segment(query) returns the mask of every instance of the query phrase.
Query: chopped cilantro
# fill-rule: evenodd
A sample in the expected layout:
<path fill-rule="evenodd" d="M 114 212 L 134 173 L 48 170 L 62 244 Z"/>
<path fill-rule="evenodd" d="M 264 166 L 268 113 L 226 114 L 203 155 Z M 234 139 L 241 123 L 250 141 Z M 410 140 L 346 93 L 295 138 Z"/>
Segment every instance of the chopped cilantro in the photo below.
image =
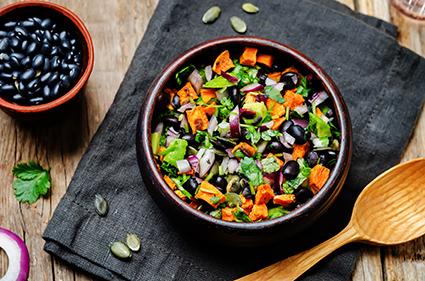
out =
<path fill-rule="evenodd" d="M 308 165 L 304 159 L 299 159 L 297 161 L 300 167 L 300 171 L 296 178 L 285 182 L 283 184 L 283 188 L 284 192 L 288 194 L 293 194 L 294 190 L 298 188 L 308 177 L 310 175 L 311 169 Z"/>
<path fill-rule="evenodd" d="M 252 145 L 253 144 L 257 143 L 260 139 L 261 138 L 261 134 L 255 127 L 250 125 L 246 125 L 247 132 L 246 137 L 247 139 L 251 141 Z"/>
<path fill-rule="evenodd" d="M 309 113 L 309 121 L 308 130 L 312 131 L 315 134 L 320 138 L 323 138 L 332 137 L 331 129 L 329 125 L 319 117 L 315 114 Z"/>
<path fill-rule="evenodd" d="M 252 222 L 252 221 L 249 217 L 244 211 L 241 207 L 237 207 L 237 208 L 233 213 L 237 222 Z"/>
<path fill-rule="evenodd" d="M 309 94 L 311 90 L 308 86 L 308 82 L 306 77 L 302 77 L 300 82 L 300 86 L 298 86 L 296 94 L 300 94 L 304 97 L 308 97 Z"/>
<path fill-rule="evenodd" d="M 248 180 L 250 184 L 250 185 L 255 187 L 261 185 L 263 182 L 263 176 L 260 169 L 259 168 L 256 164 L 254 159 L 248 157 L 244 157 L 240 163 L 240 173 L 245 176 Z"/>
<path fill-rule="evenodd" d="M 189 175 L 183 174 L 184 175 L 179 175 L 179 176 L 175 178 L 170 178 L 173 180 L 177 187 L 182 193 L 184 195 L 189 199 L 193 198 L 192 197 L 192 196 L 183 186 L 185 183 L 190 177 Z"/>
<path fill-rule="evenodd" d="M 225 97 L 220 100 L 221 105 L 218 108 L 218 116 L 223 119 L 227 119 L 229 116 L 234 107 L 234 105 L 232 101 L 229 97 Z"/>
<path fill-rule="evenodd" d="M 274 130 L 268 130 L 261 133 L 261 138 L 265 141 L 270 141 L 273 137 L 277 137 L 282 135 L 282 133 L 278 131 Z"/>
<path fill-rule="evenodd" d="M 279 207 L 272 208 L 268 210 L 268 218 L 271 219 L 277 218 L 287 214 L 289 213 L 289 211 L 285 209 L 281 206 L 277 206 Z"/>
<path fill-rule="evenodd" d="M 281 92 L 272 86 L 271 87 L 270 85 L 265 87 L 264 91 L 267 96 L 268 97 L 278 102 L 279 103 L 284 103 L 285 100 L 284 99 L 282 96 Z"/>
<path fill-rule="evenodd" d="M 278 171 L 280 168 L 280 167 L 275 158 L 276 157 L 268 157 L 261 160 L 261 163 L 263 167 L 263 171 L 268 174 Z"/>

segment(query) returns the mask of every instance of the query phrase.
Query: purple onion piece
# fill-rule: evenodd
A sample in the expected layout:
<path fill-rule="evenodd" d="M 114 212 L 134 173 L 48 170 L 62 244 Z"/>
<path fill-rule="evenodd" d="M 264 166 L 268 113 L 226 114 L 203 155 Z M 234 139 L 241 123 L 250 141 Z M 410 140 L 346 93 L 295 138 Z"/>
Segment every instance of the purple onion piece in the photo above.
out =
<path fill-rule="evenodd" d="M 5 274 L 1 280 L 7 280 L 26 281 L 28 277 L 30 265 L 30 261 L 29 254 L 28 250 L 24 242 L 21 238 L 11 231 L 7 229 L 0 227 L 0 248 L 3 249 L 8 257 L 9 262 L 8 263 L 9 266 Z"/>
<path fill-rule="evenodd" d="M 207 81 L 208 81 L 212 80 L 213 74 L 211 65 L 209 65 L 205 67 L 205 76 Z"/>
<path fill-rule="evenodd" d="M 248 85 L 242 88 L 241 87 L 241 91 L 246 93 L 250 92 L 261 91 L 265 88 L 260 84 L 258 83 L 254 83 L 249 85 Z"/>
<path fill-rule="evenodd" d="M 323 102 L 328 98 L 328 94 L 324 91 L 319 92 L 315 93 L 309 101 L 313 104 L 313 103 L 317 106 L 321 104 Z"/>
<path fill-rule="evenodd" d="M 233 153 L 232 152 L 232 148 L 229 148 L 225 150 L 229 157 L 230 158 L 234 158 L 235 157 Z"/>
<path fill-rule="evenodd" d="M 308 112 L 308 107 L 304 104 L 299 106 L 298 106 L 293 110 L 296 111 L 298 114 L 303 115 Z"/>
<path fill-rule="evenodd" d="M 233 83 L 237 83 L 239 81 L 237 77 L 231 75 L 225 72 L 222 72 L 221 75 L 223 77 L 229 81 L 229 82 Z"/>
<path fill-rule="evenodd" d="M 215 160 L 215 154 L 213 149 L 207 149 L 205 153 L 199 162 L 199 176 L 202 178 L 204 178 L 213 165 Z"/>
<path fill-rule="evenodd" d="M 178 169 L 180 173 L 187 173 L 191 171 L 191 166 L 189 162 L 190 161 L 183 159 L 185 160 L 180 160 L 176 161 L 176 164 Z"/>
<path fill-rule="evenodd" d="M 266 78 L 265 83 L 267 86 L 274 85 L 278 83 L 274 80 L 270 78 Z"/>
<path fill-rule="evenodd" d="M 295 126 L 296 125 L 297 125 L 305 129 L 306 129 L 308 125 L 308 121 L 303 119 L 292 119 L 292 120 Z"/>
<path fill-rule="evenodd" d="M 264 104 L 267 100 L 267 96 L 262 94 L 259 94 L 254 97 L 256 97 L 256 101 L 259 102 L 264 102 Z"/>
<path fill-rule="evenodd" d="M 230 113 L 229 119 L 230 127 L 230 134 L 232 138 L 236 138 L 240 136 L 241 128 L 240 130 L 239 108 L 237 105 L 234 110 Z"/>
<path fill-rule="evenodd" d="M 216 130 L 217 130 L 218 125 L 218 121 L 215 115 L 212 115 L 212 116 L 209 121 L 208 128 L 207 127 L 208 134 L 212 136 L 213 132 Z"/>
<path fill-rule="evenodd" d="M 281 91 L 283 90 L 284 84 L 282 83 L 278 83 L 273 86 L 273 87 L 280 92 Z"/>
<path fill-rule="evenodd" d="M 154 131 L 155 133 L 159 133 L 162 134 L 163 128 L 164 126 L 162 122 L 159 122 L 156 127 Z"/>
<path fill-rule="evenodd" d="M 198 172 L 199 174 L 199 160 L 197 156 L 195 155 L 189 155 L 191 156 L 187 156 L 189 157 L 187 158 L 191 166 L 197 174 Z"/>
<path fill-rule="evenodd" d="M 191 103 L 187 103 L 181 106 L 181 107 L 177 109 L 177 111 L 183 113 L 187 110 L 193 109 L 195 106 L 195 105 Z"/>
<path fill-rule="evenodd" d="M 239 162 L 235 159 L 230 159 L 228 165 L 228 172 L 231 174 L 233 174 L 238 170 L 239 166 Z"/>
<path fill-rule="evenodd" d="M 192 85 L 197 93 L 199 93 L 201 88 L 202 88 L 203 84 L 203 80 L 199 73 L 197 69 L 196 69 L 189 75 L 188 80 Z"/>
<path fill-rule="evenodd" d="M 293 145 L 295 142 L 295 138 L 286 132 L 284 132 L 283 135 L 285 142 L 286 142 L 291 145 Z"/>

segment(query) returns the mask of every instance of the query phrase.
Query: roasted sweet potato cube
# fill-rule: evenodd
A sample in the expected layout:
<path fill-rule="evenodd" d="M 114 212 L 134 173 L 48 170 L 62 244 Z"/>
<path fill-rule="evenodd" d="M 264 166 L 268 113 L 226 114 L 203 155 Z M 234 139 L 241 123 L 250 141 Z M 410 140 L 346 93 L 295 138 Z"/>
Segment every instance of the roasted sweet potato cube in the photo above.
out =
<path fill-rule="evenodd" d="M 304 99 L 302 95 L 295 93 L 294 90 L 288 90 L 285 92 L 284 99 L 285 101 L 283 105 L 286 107 L 288 107 L 292 110 L 293 110 L 297 107 L 302 105 L 304 103 Z"/>
<path fill-rule="evenodd" d="M 172 190 L 176 190 L 176 188 L 177 188 L 175 183 L 174 182 L 169 176 L 165 175 L 164 178 L 164 179 L 167 184 Z"/>
<path fill-rule="evenodd" d="M 317 164 L 317 165 L 313 167 L 309 176 L 309 186 L 313 193 L 316 194 L 324 185 L 328 179 L 330 174 L 330 170 L 327 168 L 319 164 Z"/>
<path fill-rule="evenodd" d="M 284 206 L 282 207 L 286 207 L 288 206 L 296 201 L 296 198 L 294 194 L 284 194 L 280 195 L 275 195 L 273 199 L 273 203 L 279 205 Z"/>
<path fill-rule="evenodd" d="M 266 106 L 271 115 L 273 119 L 279 118 L 285 114 L 286 110 L 285 106 L 272 99 L 268 98 L 266 101 Z"/>
<path fill-rule="evenodd" d="M 200 199 L 203 200 L 212 206 L 212 207 L 217 208 L 218 205 L 222 203 L 226 200 L 224 195 L 214 186 L 206 181 L 202 181 L 202 182 L 198 191 L 195 196 L 196 199 Z"/>
<path fill-rule="evenodd" d="M 268 216 L 268 210 L 266 204 L 262 203 L 264 204 L 254 204 L 254 205 L 251 212 L 250 211 L 249 217 L 252 221 L 256 221 L 262 219 L 266 219 Z"/>
<path fill-rule="evenodd" d="M 295 144 L 293 150 L 292 157 L 295 161 L 296 160 L 299 158 L 303 158 L 305 156 L 309 149 L 309 144 L 307 141 L 306 143 L 302 145 L 298 144 Z"/>
<path fill-rule="evenodd" d="M 202 106 L 198 106 L 190 110 L 186 111 L 188 122 L 194 134 L 199 130 L 205 130 L 208 128 L 208 124 L 209 122 L 207 116 L 205 112 L 205 108 Z"/>
<path fill-rule="evenodd" d="M 257 63 L 260 64 L 266 65 L 266 66 L 271 68 L 273 64 L 273 56 L 266 54 L 259 54 L 257 57 Z"/>
<path fill-rule="evenodd" d="M 253 201 L 252 199 L 248 199 L 246 198 L 241 194 L 240 196 L 242 203 L 241 207 L 244 211 L 248 216 L 251 211 L 253 207 Z"/>
<path fill-rule="evenodd" d="M 256 148 L 255 148 L 247 143 L 243 142 L 241 142 L 232 149 L 232 151 L 233 155 L 236 151 L 240 150 L 246 155 L 250 157 L 254 155 L 256 152 Z"/>
<path fill-rule="evenodd" d="M 286 119 L 285 117 L 279 117 L 281 118 L 277 118 L 273 120 L 273 124 L 271 128 L 273 130 L 278 130 L 283 123 Z"/>
<path fill-rule="evenodd" d="M 240 57 L 240 61 L 239 59 L 241 65 L 251 66 L 251 67 L 255 66 L 257 59 L 257 53 L 258 49 L 249 47 L 246 47 L 244 51 Z"/>
<path fill-rule="evenodd" d="M 201 97 L 204 103 L 207 103 L 212 99 L 216 98 L 216 90 L 214 89 L 201 89 L 200 92 Z"/>
<path fill-rule="evenodd" d="M 230 57 L 230 54 L 228 50 L 225 50 L 217 57 L 213 65 L 212 70 L 218 74 L 221 75 L 222 72 L 225 72 L 235 66 L 233 62 Z"/>
<path fill-rule="evenodd" d="M 273 190 L 269 184 L 263 184 L 259 186 L 258 185 L 255 197 L 255 204 L 266 204 L 270 201 L 269 200 L 273 199 L 274 195 L 274 194 Z"/>
<path fill-rule="evenodd" d="M 179 97 L 180 105 L 186 104 L 186 103 L 190 102 L 190 98 L 192 98 L 194 100 L 198 98 L 198 96 L 191 83 L 189 82 L 187 82 L 177 93 L 177 94 Z"/>
<path fill-rule="evenodd" d="M 275 80 L 277 82 L 279 82 L 280 79 L 282 74 L 281 72 L 273 72 L 275 73 L 270 73 L 268 74 L 268 78 Z"/>
<path fill-rule="evenodd" d="M 236 219 L 234 215 L 236 208 L 232 208 L 226 207 L 221 210 L 222 220 L 227 221 L 231 221 L 229 222 L 236 221 Z"/>

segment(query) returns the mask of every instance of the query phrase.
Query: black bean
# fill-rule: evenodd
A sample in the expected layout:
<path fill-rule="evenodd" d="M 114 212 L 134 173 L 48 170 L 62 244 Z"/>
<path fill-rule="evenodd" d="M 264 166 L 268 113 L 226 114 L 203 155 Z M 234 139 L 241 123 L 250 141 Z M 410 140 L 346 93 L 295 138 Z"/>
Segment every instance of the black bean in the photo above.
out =
<path fill-rule="evenodd" d="M 14 37 L 12 37 L 11 39 L 10 37 L 9 43 L 12 48 L 17 48 L 20 44 L 20 40 L 18 38 Z"/>
<path fill-rule="evenodd" d="M 32 21 L 31 20 L 38 24 L 39 25 L 41 25 L 42 21 L 40 18 L 36 17 L 33 17 L 28 20 Z"/>
<path fill-rule="evenodd" d="M 218 176 L 213 179 L 211 183 L 218 189 L 223 193 L 226 193 L 227 180 L 223 177 L 222 176 Z"/>
<path fill-rule="evenodd" d="M 4 53 L 0 53 L 0 61 L 5 62 L 9 61 L 10 57 L 8 54 Z"/>
<path fill-rule="evenodd" d="M 59 56 L 54 56 L 50 61 L 50 69 L 54 70 L 58 68 L 59 68 L 60 64 L 61 64 L 61 60 L 60 60 Z"/>
<path fill-rule="evenodd" d="M 274 153 L 280 153 L 286 150 L 285 149 L 285 148 L 281 142 L 277 141 L 272 141 L 267 145 L 267 149 L 271 152 Z"/>
<path fill-rule="evenodd" d="M 37 105 L 42 103 L 44 99 L 43 97 L 33 97 L 35 98 L 31 98 L 29 101 L 29 103 L 33 105 Z"/>
<path fill-rule="evenodd" d="M 38 37 L 43 38 L 44 36 L 45 31 L 40 29 L 39 29 L 34 32 Z"/>
<path fill-rule="evenodd" d="M 62 78 L 61 79 L 63 87 L 64 88 L 66 89 L 70 87 L 71 83 L 70 78 L 69 76 L 65 76 Z"/>
<path fill-rule="evenodd" d="M 327 167 L 330 168 L 335 165 L 337 156 L 337 154 L 335 151 L 331 150 L 326 150 L 322 151 L 317 151 L 320 161 L 319 163 L 322 165 Z"/>
<path fill-rule="evenodd" d="M 54 83 L 58 80 L 59 80 L 59 73 L 57 72 L 53 72 L 55 73 L 52 73 L 50 77 L 49 76 L 48 84 L 52 85 Z"/>
<path fill-rule="evenodd" d="M 18 59 L 19 60 L 23 59 L 25 56 L 24 54 L 20 53 L 13 53 L 9 56 L 12 57 L 14 57 Z"/>
<path fill-rule="evenodd" d="M 180 127 L 180 123 L 176 117 L 172 116 L 168 116 L 164 118 L 163 121 L 165 125 L 170 126 L 176 129 L 178 129 Z"/>
<path fill-rule="evenodd" d="M 35 77 L 36 74 L 34 70 L 33 69 L 29 69 L 27 70 L 21 74 L 19 78 L 20 78 L 20 80 L 26 81 L 30 80 L 34 77 Z"/>
<path fill-rule="evenodd" d="M 71 68 L 70 75 L 71 79 L 74 80 L 78 77 L 79 73 L 79 69 L 77 68 L 73 68 L 72 70 Z M 179 97 L 176 95 L 175 95 L 175 96 Z"/>
<path fill-rule="evenodd" d="M 52 87 L 51 95 L 54 97 L 58 96 L 59 92 L 60 92 L 62 87 L 61 82 L 59 82 Z"/>
<path fill-rule="evenodd" d="M 69 41 L 67 40 L 62 40 L 61 45 L 62 47 L 66 49 L 70 49 L 71 45 Z"/>
<path fill-rule="evenodd" d="M 20 102 L 24 100 L 23 96 L 19 94 L 15 94 L 14 96 L 13 94 L 12 100 L 16 102 Z"/>
<path fill-rule="evenodd" d="M 53 23 L 51 19 L 49 18 L 47 18 L 43 20 L 40 25 L 41 25 L 42 28 L 46 29 L 50 29 L 52 27 Z"/>
<path fill-rule="evenodd" d="M 27 49 L 29 42 L 28 40 L 24 40 L 21 45 L 21 50 L 24 51 Z"/>
<path fill-rule="evenodd" d="M 306 159 L 306 160 L 308 164 L 310 167 L 314 167 L 316 165 L 319 158 L 318 153 L 314 151 L 311 151 L 307 154 Z"/>
<path fill-rule="evenodd" d="M 37 49 L 37 43 L 35 42 L 31 42 L 28 46 L 26 50 L 26 54 L 29 55 L 33 54 Z"/>
<path fill-rule="evenodd" d="M 294 193 L 296 197 L 296 202 L 299 203 L 304 203 L 313 196 L 313 193 L 308 188 L 304 188 L 300 187 L 301 188 L 296 189 Z"/>
<path fill-rule="evenodd" d="M 291 161 L 286 162 L 284 166 L 283 167 L 282 171 L 285 178 L 285 179 L 290 180 L 296 178 L 300 170 L 299 168 L 299 164 L 295 161 L 293 160 L 289 160 Z"/>
<path fill-rule="evenodd" d="M 24 27 L 28 27 L 26 28 L 30 27 L 31 28 L 35 26 L 36 24 L 35 22 L 30 20 L 27 20 L 20 23 L 20 25 Z"/>
<path fill-rule="evenodd" d="M 56 56 L 62 53 L 60 49 L 58 48 L 60 47 L 55 46 L 51 48 L 51 53 L 49 53 L 53 56 Z"/>
<path fill-rule="evenodd" d="M 4 68 L 8 70 L 12 70 L 12 67 L 9 62 L 5 62 L 7 63 L 4 63 Z"/>
<path fill-rule="evenodd" d="M 26 37 L 28 36 L 28 32 L 24 27 L 18 26 L 15 29 L 15 31 L 17 34 L 18 35 L 21 37 Z"/>
<path fill-rule="evenodd" d="M 79 64 L 81 63 L 82 58 L 81 53 L 77 52 L 74 56 L 74 63 Z"/>
<path fill-rule="evenodd" d="M 198 183 L 197 179 L 193 177 L 192 177 L 188 179 L 183 186 L 190 194 L 194 195 L 196 190 L 197 189 L 199 184 Z"/>
<path fill-rule="evenodd" d="M 48 85 L 45 85 L 43 89 L 43 96 L 46 98 L 50 97 L 51 93 L 51 91 Z"/>
<path fill-rule="evenodd" d="M 9 61 L 9 62 L 13 68 L 19 68 L 20 66 L 20 60 L 15 57 L 11 57 Z"/>
<path fill-rule="evenodd" d="M 39 70 L 37 69 L 41 69 L 44 65 L 44 56 L 41 54 L 39 54 L 35 56 L 34 57 L 32 61 L 32 66 L 33 68 Z"/>
<path fill-rule="evenodd" d="M 20 71 L 16 71 L 18 70 L 12 72 L 12 78 L 16 80 L 16 78 L 17 80 L 20 75 Z"/>
<path fill-rule="evenodd" d="M 71 39 L 70 42 L 70 43 L 73 47 L 76 43 L 76 39 Z"/>
<path fill-rule="evenodd" d="M 6 51 L 8 49 L 9 45 L 9 40 L 8 38 L 4 38 L 0 40 L 0 52 Z"/>
<path fill-rule="evenodd" d="M 68 38 L 68 34 L 69 36 L 68 32 L 64 31 L 62 31 L 59 35 L 60 40 L 67 40 Z"/>
<path fill-rule="evenodd" d="M 0 71 L 1 73 L 4 69 L 4 65 L 2 64 L 0 64 Z"/>
<path fill-rule="evenodd" d="M 46 54 L 44 55 L 48 55 L 50 52 L 51 47 L 49 43 L 43 42 L 43 44 L 42 44 L 40 49 L 41 53 Z"/>
<path fill-rule="evenodd" d="M 53 40 L 51 32 L 48 30 L 46 30 L 44 34 L 44 38 L 48 40 L 48 41 L 52 41 Z"/>
<path fill-rule="evenodd" d="M 191 145 L 195 144 L 195 138 L 193 134 L 187 133 L 189 134 L 184 134 L 181 138 L 187 141 L 189 145 Z"/>
<path fill-rule="evenodd" d="M 2 72 L 0 74 L 0 78 L 7 80 L 12 78 L 12 73 Z"/>
<path fill-rule="evenodd" d="M 1 92 L 4 93 L 9 94 L 14 92 L 15 90 L 15 89 L 14 85 L 10 84 L 3 84 L 0 88 Z"/>
<path fill-rule="evenodd" d="M 62 66 L 60 66 L 62 70 L 67 70 L 69 65 L 64 61 L 63 60 L 61 65 Z"/>
<path fill-rule="evenodd" d="M 44 58 L 44 60 L 43 71 L 46 72 L 50 70 L 50 60 L 48 58 Z"/>
<path fill-rule="evenodd" d="M 228 90 L 229 96 L 234 104 L 234 105 L 238 105 L 240 103 L 241 99 L 240 91 L 239 90 L 236 86 L 232 86 L 234 87 L 229 87 Z"/>
<path fill-rule="evenodd" d="M 10 21 L 8 22 L 7 22 L 3 25 L 6 30 L 10 30 L 14 28 L 17 24 L 18 23 L 14 21 Z"/>
<path fill-rule="evenodd" d="M 295 138 L 295 143 L 300 144 L 304 144 L 306 141 L 305 135 L 305 131 L 301 126 L 297 125 L 292 125 L 287 129 L 287 133 L 293 137 Z"/>
<path fill-rule="evenodd" d="M 298 74 L 297 74 L 293 72 L 287 72 L 281 76 L 280 81 L 281 82 L 284 84 L 283 89 L 286 90 L 294 89 L 298 84 Z"/>
<path fill-rule="evenodd" d="M 271 68 L 272 72 L 281 71 L 283 70 L 283 68 L 280 64 L 276 63 L 274 63 Z"/>
<path fill-rule="evenodd" d="M 0 30 L 0 37 L 6 37 L 8 33 L 6 32 L 8 31 Z"/>
<path fill-rule="evenodd" d="M 244 187 L 242 193 L 242 194 L 245 198 L 250 199 L 254 197 L 251 192 L 250 188 L 248 187 Z"/>
<path fill-rule="evenodd" d="M 28 83 L 28 88 L 31 90 L 36 90 L 39 86 L 39 82 L 41 81 L 37 78 L 35 79 L 34 79 Z"/>
<path fill-rule="evenodd" d="M 53 33 L 52 36 L 53 41 L 55 42 L 59 42 L 60 41 L 59 34 L 57 33 Z"/>
<path fill-rule="evenodd" d="M 22 92 L 26 90 L 26 86 L 21 80 L 18 84 L 18 89 L 21 93 Z"/>
<path fill-rule="evenodd" d="M 48 73 L 44 73 L 40 78 L 40 82 L 44 83 L 48 81 L 51 75 L 51 72 L 46 72 Z"/>

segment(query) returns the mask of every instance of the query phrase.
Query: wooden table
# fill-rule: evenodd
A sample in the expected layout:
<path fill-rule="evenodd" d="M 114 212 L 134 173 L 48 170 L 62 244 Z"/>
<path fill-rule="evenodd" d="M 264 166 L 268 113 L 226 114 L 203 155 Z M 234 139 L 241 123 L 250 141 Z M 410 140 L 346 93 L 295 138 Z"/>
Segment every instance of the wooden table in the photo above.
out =
<path fill-rule="evenodd" d="M 64 126 L 58 125 L 47 127 L 24 126 L 0 111 L 0 225 L 13 230 L 25 239 L 31 256 L 31 267 L 30 280 L 38 281 L 53 280 L 67 281 L 72 280 L 92 280 L 84 274 L 76 271 L 43 251 L 44 242 L 41 237 L 49 219 L 67 187 L 77 165 L 90 140 L 108 109 L 128 67 L 136 47 L 143 35 L 149 20 L 156 6 L 158 0 L 54 0 L 60 4 L 66 6 L 77 13 L 87 25 L 94 39 L 96 63 L 79 110 L 66 121 Z M 394 247 L 370 247 L 362 252 L 361 258 L 357 262 L 353 280 L 425 280 L 425 237 L 405 245 Z M 32 205 L 18 204 L 13 195 L 11 184 L 13 179 L 11 172 L 13 166 L 19 161 L 37 160 L 45 167 L 51 167 L 53 187 L 49 196 Z M 358 11 L 390 21 L 398 25 L 400 29 L 400 43 L 425 56 L 425 27 L 408 21 L 391 8 L 387 0 L 339 0 Z M 425 155 L 425 111 L 423 111 L 409 145 L 403 157 L 403 161 Z M 0 253 L 0 277 L 4 274 L 7 263 L 4 253 Z M 0 0 L 0 7 L 14 1 Z"/>

